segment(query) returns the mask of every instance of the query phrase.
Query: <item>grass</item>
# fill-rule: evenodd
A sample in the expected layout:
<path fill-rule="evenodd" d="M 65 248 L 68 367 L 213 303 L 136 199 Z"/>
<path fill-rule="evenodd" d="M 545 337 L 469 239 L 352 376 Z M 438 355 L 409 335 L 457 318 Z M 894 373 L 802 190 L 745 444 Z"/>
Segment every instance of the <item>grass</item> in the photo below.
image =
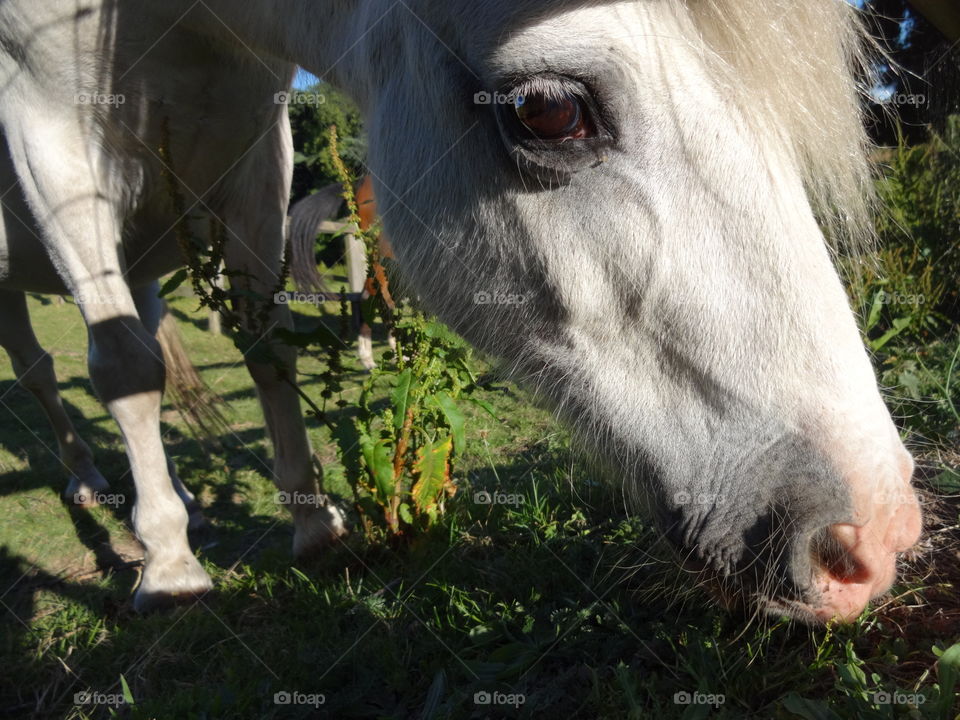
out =
<path fill-rule="evenodd" d="M 954 718 L 954 697 L 939 688 L 949 678 L 950 658 L 937 664 L 937 654 L 959 641 L 956 577 L 958 509 L 953 476 L 931 455 L 927 499 L 931 512 L 928 540 L 880 610 L 847 627 L 814 630 L 779 621 L 752 622 L 716 609 L 674 565 L 645 521 L 626 514 L 621 498 L 577 462 L 566 433 L 514 386 L 489 379 L 482 394 L 503 419 L 499 423 L 481 412 L 470 416 L 470 446 L 448 514 L 430 534 L 399 550 L 352 537 L 309 566 L 290 563 L 292 528 L 269 479 L 269 452 L 251 383 L 230 340 L 205 333 L 189 299 L 173 301 L 192 358 L 209 384 L 229 402 L 230 431 L 215 449 L 192 438 L 175 409 L 165 409 L 162 429 L 185 482 L 198 494 L 212 527 L 193 540 L 217 592 L 170 612 L 137 617 L 129 604 L 142 552 L 130 532 L 129 503 L 90 511 L 69 509 L 58 499 L 65 480 L 43 414 L 26 392 L 15 386 L 8 361 L 0 362 L 0 546 L 0 717 L 257 718 L 425 718 L 538 717 L 589 718 Z M 55 356 L 64 401 L 114 490 L 132 499 L 133 487 L 117 429 L 92 393 L 85 371 L 85 336 L 75 307 L 36 297 L 29 302 L 41 343 Z M 311 440 L 327 468 L 328 489 L 347 494 L 327 429 L 311 422 Z M 482 489 L 523 496 L 515 505 L 483 505 L 473 500 Z M 304 389 L 315 395 L 321 364 L 308 356 L 301 361 Z M 879 692 L 918 702 L 919 710 L 883 703 Z M 96 700 L 128 700 L 120 709 L 83 702 L 86 691 Z M 362 374 L 353 365 L 346 397 L 358 392 Z"/>

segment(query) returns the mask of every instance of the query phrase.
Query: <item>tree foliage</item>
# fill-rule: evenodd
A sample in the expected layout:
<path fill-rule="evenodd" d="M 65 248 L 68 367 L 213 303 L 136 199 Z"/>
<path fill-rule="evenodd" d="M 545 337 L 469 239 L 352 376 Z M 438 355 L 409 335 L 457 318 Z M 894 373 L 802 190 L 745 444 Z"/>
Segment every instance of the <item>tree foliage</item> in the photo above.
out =
<path fill-rule="evenodd" d="M 330 153 L 330 126 L 337 126 L 341 156 L 352 176 L 360 176 L 364 174 L 362 169 L 366 154 L 366 140 L 359 111 L 350 99 L 341 92 L 324 83 L 318 83 L 308 88 L 291 94 L 289 110 L 296 152 L 292 197 L 296 200 L 308 195 L 316 189 L 339 181 L 337 171 Z"/>
<path fill-rule="evenodd" d="M 926 142 L 928 126 L 940 134 L 947 131 L 947 117 L 960 111 L 960 51 L 905 0 L 869 0 L 867 18 L 870 30 L 888 54 L 893 64 L 880 67 L 880 85 L 901 100 L 892 104 L 893 113 L 887 112 L 882 104 L 873 104 L 871 130 L 875 141 L 884 146 L 897 146 L 901 136 L 910 144 Z"/>

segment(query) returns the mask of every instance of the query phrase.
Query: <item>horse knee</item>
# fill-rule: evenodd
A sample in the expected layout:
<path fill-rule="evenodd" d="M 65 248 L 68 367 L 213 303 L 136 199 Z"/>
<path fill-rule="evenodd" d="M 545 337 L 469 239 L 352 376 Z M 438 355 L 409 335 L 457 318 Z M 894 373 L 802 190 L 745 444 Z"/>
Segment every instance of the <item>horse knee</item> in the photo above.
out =
<path fill-rule="evenodd" d="M 156 397 L 149 410 L 159 410 L 159 401 L 164 388 L 165 372 L 161 346 L 156 338 L 146 330 L 138 319 L 130 317 L 121 317 L 99 323 L 90 329 L 91 339 L 89 355 L 89 372 L 95 389 L 102 402 L 109 407 L 127 398 Z"/>

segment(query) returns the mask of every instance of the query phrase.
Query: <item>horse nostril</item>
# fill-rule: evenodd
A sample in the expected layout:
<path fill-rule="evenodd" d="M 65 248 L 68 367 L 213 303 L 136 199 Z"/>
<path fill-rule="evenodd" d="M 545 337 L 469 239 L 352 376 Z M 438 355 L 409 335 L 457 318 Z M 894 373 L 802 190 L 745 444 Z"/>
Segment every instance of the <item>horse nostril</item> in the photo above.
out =
<path fill-rule="evenodd" d="M 822 620 L 839 619 L 846 622 L 855 619 L 873 599 L 889 589 L 896 577 L 896 552 L 883 544 L 874 520 L 862 526 L 845 523 L 830 525 L 819 530 L 811 544 L 812 568 L 811 596 L 814 600 L 811 609 L 815 616 Z"/>
<path fill-rule="evenodd" d="M 842 583 L 863 583 L 868 581 L 872 571 L 857 557 L 856 550 L 860 542 L 858 528 L 852 524 L 840 523 L 824 528 L 813 536 L 811 543 L 812 564 L 814 572 L 823 572 L 836 581 Z"/>

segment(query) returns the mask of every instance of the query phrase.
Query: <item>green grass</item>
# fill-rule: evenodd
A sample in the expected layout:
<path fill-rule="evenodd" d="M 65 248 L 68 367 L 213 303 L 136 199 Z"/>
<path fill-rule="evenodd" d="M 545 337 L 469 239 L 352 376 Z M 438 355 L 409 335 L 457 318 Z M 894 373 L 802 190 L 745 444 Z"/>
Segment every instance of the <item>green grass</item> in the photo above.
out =
<path fill-rule="evenodd" d="M 460 488 L 438 528 L 398 550 L 354 536 L 309 566 L 290 563 L 292 528 L 269 480 L 269 452 L 251 383 L 230 340 L 206 334 L 188 299 L 173 302 L 192 358 L 209 384 L 228 401 L 231 430 L 217 450 L 194 440 L 174 410 L 166 410 L 162 428 L 185 482 L 198 494 L 212 527 L 194 540 L 218 590 L 192 605 L 140 618 L 130 605 L 140 551 L 129 530 L 129 507 L 70 510 L 57 497 L 65 481 L 44 416 L 26 392 L 14 386 L 8 360 L 0 362 L 0 717 L 109 717 L 108 707 L 74 704 L 76 692 L 124 695 L 135 702 L 117 713 L 132 718 L 479 718 L 484 717 L 657 718 L 954 718 L 953 698 L 939 694 L 949 659 L 936 668 L 934 651 L 958 642 L 956 589 L 943 565 L 929 560 L 949 551 L 936 544 L 917 559 L 882 611 L 841 629 L 809 629 L 785 622 L 753 621 L 717 609 L 677 570 L 645 520 L 628 516 L 618 493 L 602 486 L 571 450 L 568 435 L 512 385 L 489 380 L 482 394 L 503 419 L 498 423 L 481 412 L 470 415 L 470 448 L 458 475 Z M 64 400 L 115 491 L 133 496 L 132 482 L 115 425 L 92 394 L 85 370 L 85 335 L 75 307 L 32 299 L 30 304 L 40 341 L 55 357 Z M 309 428 L 316 452 L 326 462 L 328 489 L 347 494 L 328 431 L 313 421 Z M 874 701 L 878 691 L 924 694 L 918 713 Z M 516 507 L 473 503 L 474 492 L 495 489 L 524 496 Z M 940 498 L 940 538 L 956 540 L 957 504 Z M 301 361 L 304 389 L 316 398 L 322 364 L 308 357 Z M 275 693 L 323 694 L 323 705 L 277 705 Z M 723 696 L 722 705 L 678 705 L 676 692 Z M 522 705 L 477 705 L 475 694 L 523 695 Z M 363 377 L 353 364 L 346 397 L 355 397 Z"/>

